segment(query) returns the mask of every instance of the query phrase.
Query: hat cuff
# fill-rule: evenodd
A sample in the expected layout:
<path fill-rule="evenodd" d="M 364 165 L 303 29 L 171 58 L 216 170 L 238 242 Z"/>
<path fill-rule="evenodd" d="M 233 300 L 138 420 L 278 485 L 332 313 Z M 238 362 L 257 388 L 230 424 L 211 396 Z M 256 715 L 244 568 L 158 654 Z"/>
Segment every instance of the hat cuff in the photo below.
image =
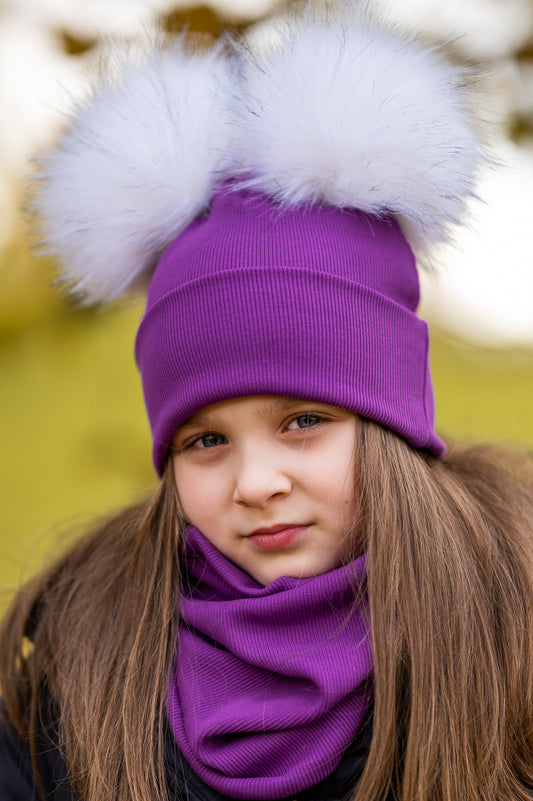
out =
<path fill-rule="evenodd" d="M 199 409 L 226 399 L 256 395 L 280 395 L 306 399 L 338 406 L 375 421 L 398 433 L 416 448 L 425 448 L 441 459 L 446 448 L 434 431 L 434 401 L 429 364 L 429 336 L 427 324 L 412 312 L 382 294 L 358 283 L 314 270 L 278 266 L 220 271 L 183 285 L 162 296 L 146 313 L 137 332 L 136 357 L 142 376 L 145 400 L 153 435 L 153 458 L 158 475 L 162 474 L 169 446 L 178 428 Z"/>

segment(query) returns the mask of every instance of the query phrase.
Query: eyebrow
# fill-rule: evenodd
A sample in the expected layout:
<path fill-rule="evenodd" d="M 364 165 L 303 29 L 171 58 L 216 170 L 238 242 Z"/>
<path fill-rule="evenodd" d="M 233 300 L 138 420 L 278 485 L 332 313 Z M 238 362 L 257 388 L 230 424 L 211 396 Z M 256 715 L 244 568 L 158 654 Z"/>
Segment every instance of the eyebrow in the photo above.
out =
<path fill-rule="evenodd" d="M 273 397 L 265 400 L 265 404 L 259 408 L 258 413 L 260 416 L 264 415 L 275 414 L 296 408 L 300 408 L 305 405 L 313 405 L 313 400 Z M 180 430 L 192 427 L 208 428 L 217 426 L 216 411 L 212 417 L 211 414 L 203 415 L 201 411 L 193 415 L 180 426 Z"/>
<path fill-rule="evenodd" d="M 265 404 L 259 409 L 259 413 L 262 415 L 274 414 L 290 410 L 294 408 L 300 408 L 305 405 L 309 406 L 313 404 L 313 402 L 306 399 L 300 399 L 277 397 L 273 397 L 265 401 Z"/>
<path fill-rule="evenodd" d="M 202 428 L 207 427 L 207 428 L 213 425 L 213 423 L 209 416 L 203 416 L 199 413 L 193 415 L 189 418 L 183 423 L 181 425 L 178 431 L 192 427 L 200 427 Z"/>

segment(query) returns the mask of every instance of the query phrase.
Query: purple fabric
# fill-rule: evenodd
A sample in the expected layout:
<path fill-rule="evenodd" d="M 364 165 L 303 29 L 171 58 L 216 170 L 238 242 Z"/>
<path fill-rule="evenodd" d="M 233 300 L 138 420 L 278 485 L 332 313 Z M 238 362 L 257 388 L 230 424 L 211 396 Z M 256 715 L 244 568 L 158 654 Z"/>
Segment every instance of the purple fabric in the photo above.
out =
<path fill-rule="evenodd" d="M 196 529 L 190 527 L 187 540 L 187 566 L 189 581 L 182 599 L 177 665 L 168 691 L 168 716 L 171 729 L 186 760 L 203 780 L 217 791 L 237 799 L 278 799 L 300 791 L 322 780 L 336 768 L 370 707 L 373 668 L 365 587 L 365 557 L 343 567 L 306 580 L 283 577 L 264 587 L 220 554 Z"/>
<path fill-rule="evenodd" d="M 434 403 L 429 364 L 428 326 L 415 315 L 419 300 L 419 285 L 414 256 L 394 218 L 376 218 L 359 211 L 316 205 L 283 210 L 267 197 L 223 184 L 214 195 L 209 214 L 199 217 L 164 251 L 151 281 L 146 310 L 137 335 L 136 356 L 142 376 L 145 400 L 152 429 L 154 463 L 160 476 L 172 437 L 181 424 L 196 411 L 220 400 L 262 394 L 290 396 L 319 401 L 342 407 L 378 422 L 397 432 L 415 447 L 426 448 L 441 458 L 446 450 L 434 430 Z"/>

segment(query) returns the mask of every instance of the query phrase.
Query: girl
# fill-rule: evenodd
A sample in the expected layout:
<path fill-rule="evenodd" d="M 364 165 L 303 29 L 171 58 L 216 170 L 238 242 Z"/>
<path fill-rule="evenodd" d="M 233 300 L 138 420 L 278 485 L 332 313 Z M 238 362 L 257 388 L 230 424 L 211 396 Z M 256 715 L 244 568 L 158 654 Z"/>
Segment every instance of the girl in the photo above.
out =
<path fill-rule="evenodd" d="M 4 706 L 0 766 L 2 800 L 153 801 L 244 799 L 474 801 L 533 800 L 533 494 L 530 462 L 488 448 L 446 449 L 435 431 L 426 324 L 416 317 L 419 289 L 413 249 L 423 258 L 462 218 L 480 156 L 458 73 L 438 56 L 353 12 L 325 22 L 309 18 L 282 31 L 269 52 L 230 52 L 226 43 L 198 56 L 181 47 L 125 70 L 120 83 L 105 85 L 43 165 L 43 187 L 38 205 L 50 249 L 62 257 L 65 278 L 91 301 L 104 301 L 148 281 L 147 307 L 137 335 L 136 354 L 153 434 L 153 457 L 162 485 L 147 503 L 124 511 L 88 535 L 20 592 L 3 624 L 0 675 Z"/>

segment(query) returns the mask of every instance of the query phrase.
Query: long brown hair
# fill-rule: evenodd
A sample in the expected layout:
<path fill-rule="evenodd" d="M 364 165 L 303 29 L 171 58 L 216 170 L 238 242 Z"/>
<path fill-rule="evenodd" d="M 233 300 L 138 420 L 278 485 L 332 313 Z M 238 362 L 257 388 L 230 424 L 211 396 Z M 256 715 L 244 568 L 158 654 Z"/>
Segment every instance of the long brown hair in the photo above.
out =
<path fill-rule="evenodd" d="M 7 714 L 21 735 L 29 742 L 35 767 L 36 735 L 41 719 L 49 719 L 51 711 L 58 715 L 58 727 L 71 777 L 80 797 L 87 801 L 162 801 L 167 798 L 164 770 L 165 694 L 176 647 L 180 579 L 179 542 L 182 527 L 170 469 L 152 500 L 122 512 L 80 540 L 64 557 L 21 590 L 4 620 L 0 636 L 0 684 Z"/>
<path fill-rule="evenodd" d="M 454 448 L 444 462 L 424 458 L 396 436 L 372 422 L 359 426 L 358 484 L 365 546 L 368 557 L 368 584 L 375 667 L 374 737 L 356 801 L 381 800 L 391 784 L 402 787 L 398 797 L 404 801 L 495 801 L 533 799 L 533 466 L 528 460 L 487 447 Z"/>
<path fill-rule="evenodd" d="M 361 420 L 358 430 L 356 465 L 359 510 L 357 550 L 363 544 L 368 556 L 368 586 L 375 667 L 374 730 L 370 754 L 353 801 L 382 801 L 393 786 L 402 801 L 489 801 L 533 798 L 533 470 L 531 461 L 490 448 L 454 448 L 443 463 L 412 449 L 402 439 L 376 424 Z M 176 650 L 180 578 L 179 541 L 183 527 L 171 470 L 169 466 L 153 500 L 123 512 L 84 538 L 57 563 L 20 591 L 3 623 L 1 635 L 0 680 L 8 716 L 30 745 L 43 710 L 43 686 L 58 717 L 67 763 L 77 791 L 85 801 L 167 801 L 164 770 L 165 693 Z"/>

